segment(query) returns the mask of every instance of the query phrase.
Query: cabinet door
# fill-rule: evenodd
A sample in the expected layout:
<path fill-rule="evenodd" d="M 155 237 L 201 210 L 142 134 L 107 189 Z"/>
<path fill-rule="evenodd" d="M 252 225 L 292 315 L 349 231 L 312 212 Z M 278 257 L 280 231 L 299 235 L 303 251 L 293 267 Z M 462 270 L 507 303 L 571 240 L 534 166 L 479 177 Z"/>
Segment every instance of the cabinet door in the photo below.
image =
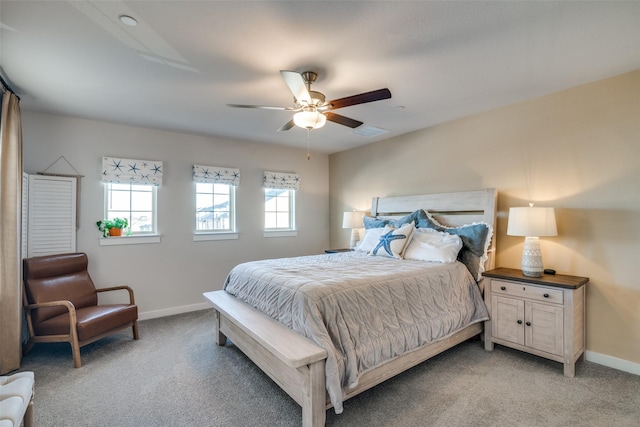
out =
<path fill-rule="evenodd" d="M 492 311 L 491 315 L 492 319 L 492 336 L 498 338 L 522 345 L 525 345 L 524 328 L 523 322 L 524 316 L 524 301 L 516 299 L 502 297 L 493 295 L 492 298 Z"/>
<path fill-rule="evenodd" d="M 530 302 L 526 302 L 525 307 L 526 340 L 525 345 L 532 348 L 559 356 L 563 356 L 563 308 L 560 306 L 556 306 Z"/>

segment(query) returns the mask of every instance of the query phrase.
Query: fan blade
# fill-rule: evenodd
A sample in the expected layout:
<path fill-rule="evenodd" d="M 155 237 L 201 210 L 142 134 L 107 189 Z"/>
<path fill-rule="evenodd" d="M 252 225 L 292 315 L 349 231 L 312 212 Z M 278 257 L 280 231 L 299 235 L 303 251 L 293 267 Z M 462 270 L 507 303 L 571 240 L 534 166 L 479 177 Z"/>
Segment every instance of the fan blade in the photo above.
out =
<path fill-rule="evenodd" d="M 291 111 L 298 110 L 297 108 L 289 107 L 270 106 L 258 105 L 233 104 L 225 104 L 229 107 L 238 108 L 259 109 L 279 110 L 284 111 Z"/>
<path fill-rule="evenodd" d="M 311 98 L 303 78 L 301 74 L 291 71 L 281 70 L 280 72 L 285 82 L 293 94 L 295 99 L 299 102 L 304 102 L 308 104 L 311 102 Z"/>
<path fill-rule="evenodd" d="M 388 88 L 377 90 L 360 94 L 334 100 L 327 103 L 330 104 L 330 110 L 342 108 L 354 105 L 377 101 L 385 99 L 391 98 L 391 94 Z"/>
<path fill-rule="evenodd" d="M 364 123 L 344 116 L 329 112 L 324 113 L 324 114 L 328 120 L 351 128 L 356 128 Z"/>
<path fill-rule="evenodd" d="M 291 129 L 295 124 L 293 120 L 293 119 L 286 123 L 278 129 L 277 130 L 278 132 L 283 131 L 287 131 Z"/>

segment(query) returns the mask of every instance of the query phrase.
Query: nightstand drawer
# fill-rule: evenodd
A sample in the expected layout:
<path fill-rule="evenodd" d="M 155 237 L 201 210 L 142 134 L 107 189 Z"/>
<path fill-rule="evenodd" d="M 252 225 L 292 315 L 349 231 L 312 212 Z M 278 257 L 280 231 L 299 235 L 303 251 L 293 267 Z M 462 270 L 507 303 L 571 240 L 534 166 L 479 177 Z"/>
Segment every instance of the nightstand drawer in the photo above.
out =
<path fill-rule="evenodd" d="M 552 303 L 563 304 L 563 291 L 544 288 L 538 286 L 534 286 L 521 282 L 509 282 L 493 279 L 491 282 L 491 292 L 497 295 L 511 296 Z"/>

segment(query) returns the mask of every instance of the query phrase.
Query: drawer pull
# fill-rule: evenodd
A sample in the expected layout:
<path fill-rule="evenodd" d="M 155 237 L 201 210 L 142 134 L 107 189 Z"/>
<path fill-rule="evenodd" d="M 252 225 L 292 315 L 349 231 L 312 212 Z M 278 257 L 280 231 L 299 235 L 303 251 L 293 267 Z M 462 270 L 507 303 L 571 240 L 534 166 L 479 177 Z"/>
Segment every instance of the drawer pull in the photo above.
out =
<path fill-rule="evenodd" d="M 531 326 L 531 322 L 526 322 L 527 327 L 528 326 Z"/>
<path fill-rule="evenodd" d="M 518 325 L 519 324 L 522 324 L 524 322 L 521 320 L 517 320 Z"/>
<path fill-rule="evenodd" d="M 546 292 L 543 296 L 546 298 L 549 298 L 549 294 L 547 293 Z"/>
<path fill-rule="evenodd" d="M 505 286 L 501 286 L 500 290 L 501 289 L 503 291 L 507 290 L 506 289 L 506 287 Z"/>

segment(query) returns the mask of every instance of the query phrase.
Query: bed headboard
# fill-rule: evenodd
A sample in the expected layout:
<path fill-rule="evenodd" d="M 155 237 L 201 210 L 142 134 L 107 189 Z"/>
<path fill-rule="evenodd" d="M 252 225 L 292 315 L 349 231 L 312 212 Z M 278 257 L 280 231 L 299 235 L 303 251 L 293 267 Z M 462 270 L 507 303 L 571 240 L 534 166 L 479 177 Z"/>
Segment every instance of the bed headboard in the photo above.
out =
<path fill-rule="evenodd" d="M 497 190 L 492 188 L 482 190 L 459 192 L 389 197 L 374 197 L 372 201 L 371 216 L 379 216 L 383 217 L 404 215 L 419 209 L 423 209 L 429 212 L 441 224 L 449 226 L 457 226 L 477 222 L 484 222 L 492 225 L 494 234 L 489 247 L 488 258 L 485 264 L 485 271 L 495 268 L 495 246 L 497 199 Z"/>

